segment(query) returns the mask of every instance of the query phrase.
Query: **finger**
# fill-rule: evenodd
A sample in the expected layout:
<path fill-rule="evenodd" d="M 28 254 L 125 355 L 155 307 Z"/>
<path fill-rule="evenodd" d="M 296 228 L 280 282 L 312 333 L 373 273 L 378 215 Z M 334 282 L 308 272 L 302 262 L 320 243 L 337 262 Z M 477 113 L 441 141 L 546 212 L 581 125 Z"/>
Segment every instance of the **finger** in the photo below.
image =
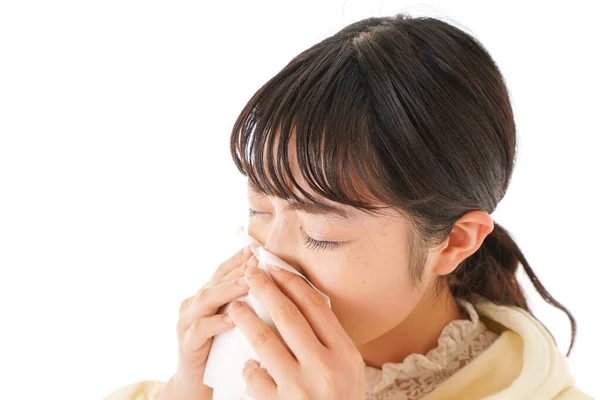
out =
<path fill-rule="evenodd" d="M 233 279 L 244 275 L 245 270 L 250 266 L 254 266 L 258 264 L 257 258 L 253 255 L 250 257 L 238 267 L 226 274 L 222 279 L 222 281 L 225 281 Z"/>
<path fill-rule="evenodd" d="M 256 316 L 256 314 L 244 303 L 240 301 L 234 301 L 229 308 L 229 313 L 234 323 L 246 338 L 254 351 L 267 368 L 273 377 L 275 382 L 283 382 L 290 377 L 295 376 L 298 363 L 282 341 L 272 328 Z"/>
<path fill-rule="evenodd" d="M 323 346 L 313 331 L 309 323 L 298 308 L 291 299 L 287 297 L 263 270 L 254 267 L 247 270 L 245 275 L 251 290 L 268 312 L 282 337 L 298 360 L 306 360 L 320 354 L 323 350 Z M 257 275 L 251 275 L 254 271 Z"/>
<path fill-rule="evenodd" d="M 235 325 L 227 314 L 217 314 L 209 317 L 196 320 L 184 334 L 181 345 L 184 352 L 192 352 L 198 350 L 210 338 L 218 334 L 226 331 L 234 327 Z"/>
<path fill-rule="evenodd" d="M 277 399 L 277 385 L 265 369 L 261 368 L 257 362 L 253 360 L 248 360 L 244 366 L 242 374 L 248 388 L 248 391 L 252 398 L 257 399 Z"/>
<path fill-rule="evenodd" d="M 226 274 L 226 275 L 220 278 L 219 280 L 215 280 L 215 278 L 212 278 L 196 292 L 196 296 L 203 290 L 208 287 L 213 286 L 228 281 L 236 279 L 244 275 L 245 270 L 249 267 L 258 264 L 258 261 L 254 255 L 251 255 L 248 259 L 239 266 Z"/>
<path fill-rule="evenodd" d="M 224 262 L 216 269 L 211 278 L 210 281 L 216 282 L 233 270 L 238 267 L 248 259 L 252 254 L 251 250 L 249 245 L 246 245 L 235 253 L 234 255 Z"/>
<path fill-rule="evenodd" d="M 183 300 L 180 306 L 179 311 L 179 316 L 181 317 L 185 311 L 186 310 L 187 310 L 192 303 L 195 297 L 194 295 Z"/>
<path fill-rule="evenodd" d="M 283 293 L 295 303 L 311 327 L 314 333 L 323 345 L 329 348 L 338 348 L 348 345 L 354 346 L 337 318 L 329 306 L 326 300 L 321 294 L 308 284 L 304 278 L 283 269 L 275 269 L 269 264 L 269 269 L 271 276 Z"/>
<path fill-rule="evenodd" d="M 257 265 L 258 261 L 254 255 L 253 255 L 244 263 L 239 267 L 228 273 L 226 276 L 222 278 L 222 282 L 238 279 L 243 276 L 245 271 L 248 267 Z M 225 304 L 218 308 L 217 312 L 219 313 L 226 312 L 226 304 Z M 199 292 L 205 287 L 209 286 L 207 284 L 197 292 Z"/>
<path fill-rule="evenodd" d="M 197 319 L 209 316 L 214 315 L 221 306 L 247 294 L 249 288 L 243 276 L 239 279 L 221 283 L 214 286 L 205 287 L 194 297 L 192 303 L 184 310 L 179 319 L 179 329 L 183 331 L 187 330 L 192 323 Z"/>

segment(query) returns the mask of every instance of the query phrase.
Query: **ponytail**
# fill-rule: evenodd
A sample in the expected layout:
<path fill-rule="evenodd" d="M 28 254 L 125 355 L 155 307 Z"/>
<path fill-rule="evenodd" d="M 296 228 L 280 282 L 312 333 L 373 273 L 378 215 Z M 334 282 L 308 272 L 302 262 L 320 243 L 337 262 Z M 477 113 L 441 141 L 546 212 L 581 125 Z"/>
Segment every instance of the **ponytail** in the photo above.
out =
<path fill-rule="evenodd" d="M 576 333 L 576 321 L 568 309 L 552 297 L 536 276 L 520 249 L 508 232 L 496 222 L 493 231 L 487 235 L 479 249 L 472 255 L 463 261 L 449 279 L 450 290 L 455 297 L 471 299 L 477 294 L 497 304 L 504 305 L 517 306 L 531 313 L 523 290 L 515 277 L 519 262 L 537 291 L 546 302 L 565 312 L 571 323 L 571 341 L 567 356 L 571 353 Z"/>

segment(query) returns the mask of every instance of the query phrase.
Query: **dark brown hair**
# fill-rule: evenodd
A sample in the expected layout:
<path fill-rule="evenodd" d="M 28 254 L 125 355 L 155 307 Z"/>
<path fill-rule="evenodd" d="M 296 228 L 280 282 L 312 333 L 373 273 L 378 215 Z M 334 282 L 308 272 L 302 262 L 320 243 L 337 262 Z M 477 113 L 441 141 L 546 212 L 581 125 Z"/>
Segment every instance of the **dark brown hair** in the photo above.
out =
<path fill-rule="evenodd" d="M 294 137 L 298 167 L 311 189 L 327 199 L 375 214 L 384 207 L 375 206 L 376 202 L 399 210 L 413 228 L 413 253 L 410 270 L 413 281 L 420 279 L 427 249 L 445 241 L 457 220 L 469 210 L 482 210 L 491 214 L 505 194 L 511 178 L 516 154 L 516 129 L 507 88 L 498 67 L 481 43 L 471 35 L 439 19 L 398 14 L 390 17 L 369 18 L 353 23 L 299 54 L 252 96 L 234 124 L 231 139 L 231 153 L 238 169 L 266 194 L 303 203 L 319 201 L 302 189 L 293 178 L 288 157 L 288 145 Z M 454 296 L 473 300 L 480 296 L 498 304 L 518 306 L 530 312 L 524 291 L 515 278 L 519 263 L 544 300 L 565 312 L 570 319 L 572 331 L 570 354 L 576 334 L 576 323 L 571 313 L 550 295 L 539 281 L 516 243 L 502 226 L 497 223 L 477 251 L 461 263 L 447 280 Z M 289 182 L 303 195 L 298 197 L 289 186 Z M 277 151 L 273 152 L 277 137 Z"/>

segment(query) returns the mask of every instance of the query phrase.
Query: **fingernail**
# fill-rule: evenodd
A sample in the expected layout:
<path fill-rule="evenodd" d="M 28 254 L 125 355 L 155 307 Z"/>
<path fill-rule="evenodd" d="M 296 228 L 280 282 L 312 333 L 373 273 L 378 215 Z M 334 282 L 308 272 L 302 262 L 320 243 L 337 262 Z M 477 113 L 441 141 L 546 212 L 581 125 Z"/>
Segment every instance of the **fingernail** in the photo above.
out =
<path fill-rule="evenodd" d="M 246 286 L 247 284 L 246 280 L 244 276 L 241 277 L 236 280 L 236 283 L 241 286 Z"/>
<path fill-rule="evenodd" d="M 250 247 L 249 245 L 245 245 L 247 246 L 243 247 L 242 251 L 243 255 L 247 255 L 250 254 Z"/>
<path fill-rule="evenodd" d="M 223 318 L 223 322 L 227 324 L 233 323 L 232 322 L 232 320 L 230 316 L 229 315 L 225 315 Z"/>
<path fill-rule="evenodd" d="M 230 305 L 230 309 L 234 310 L 240 308 L 242 306 L 242 302 L 238 300 L 234 300 Z"/>
<path fill-rule="evenodd" d="M 246 265 L 247 267 L 251 267 L 256 265 L 256 261 L 257 261 L 256 257 L 253 255 L 248 261 L 247 259 Z"/>
<path fill-rule="evenodd" d="M 260 270 L 256 267 L 251 267 L 247 269 L 246 273 L 247 275 L 252 277 L 257 276 L 260 272 Z"/>
<path fill-rule="evenodd" d="M 273 271 L 279 271 L 280 269 L 279 267 L 275 265 L 269 264 L 268 267 Z"/>

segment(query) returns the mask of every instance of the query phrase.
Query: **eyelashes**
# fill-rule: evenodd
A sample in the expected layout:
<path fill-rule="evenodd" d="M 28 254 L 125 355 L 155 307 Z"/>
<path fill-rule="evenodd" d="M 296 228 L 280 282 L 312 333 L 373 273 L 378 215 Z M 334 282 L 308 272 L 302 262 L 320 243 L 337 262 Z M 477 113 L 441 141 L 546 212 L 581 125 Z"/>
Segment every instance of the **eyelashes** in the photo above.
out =
<path fill-rule="evenodd" d="M 313 239 L 306 235 L 305 234 L 304 244 L 305 244 L 307 248 L 312 249 L 310 248 L 317 250 L 331 250 L 335 249 L 340 246 L 340 242 L 326 241 L 320 241 Z"/>
<path fill-rule="evenodd" d="M 249 211 L 248 213 L 248 217 L 251 218 L 255 217 L 260 214 L 262 214 L 254 210 L 249 208 L 248 211 Z"/>
<path fill-rule="evenodd" d="M 337 248 L 345 242 L 323 241 L 316 240 L 312 238 L 305 234 L 304 233 L 305 238 L 304 239 L 304 243 L 307 248 L 318 251 L 323 250 L 332 250 Z M 263 213 L 254 210 L 249 208 L 248 217 L 253 218 Z"/>

